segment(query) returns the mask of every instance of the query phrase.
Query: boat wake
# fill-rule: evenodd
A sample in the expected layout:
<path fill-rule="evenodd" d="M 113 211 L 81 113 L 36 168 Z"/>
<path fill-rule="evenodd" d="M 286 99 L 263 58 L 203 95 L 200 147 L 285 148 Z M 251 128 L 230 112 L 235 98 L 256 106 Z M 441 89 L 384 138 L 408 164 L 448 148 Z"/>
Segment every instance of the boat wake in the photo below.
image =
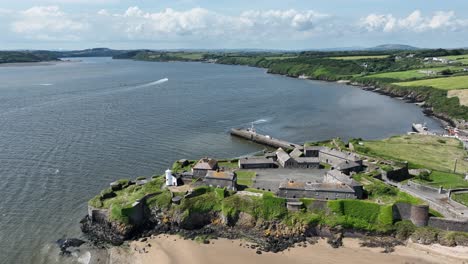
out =
<path fill-rule="evenodd" d="M 54 84 L 48 83 L 42 83 L 37 85 L 41 86 L 51 86 Z"/>
<path fill-rule="evenodd" d="M 169 80 L 168 78 L 165 78 L 152 82 L 136 86 L 133 88 L 139 88 L 148 87 L 164 83 L 168 81 Z"/>
<path fill-rule="evenodd" d="M 268 120 L 264 119 L 259 119 L 252 122 L 254 124 L 259 124 L 268 122 Z"/>

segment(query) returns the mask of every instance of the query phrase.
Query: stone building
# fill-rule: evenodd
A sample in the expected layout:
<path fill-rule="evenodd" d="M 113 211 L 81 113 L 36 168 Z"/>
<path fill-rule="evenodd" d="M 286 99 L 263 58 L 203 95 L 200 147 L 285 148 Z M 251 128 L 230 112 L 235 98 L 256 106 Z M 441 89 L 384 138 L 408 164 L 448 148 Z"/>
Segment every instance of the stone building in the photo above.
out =
<path fill-rule="evenodd" d="M 330 170 L 325 174 L 323 182 L 326 183 L 338 184 L 342 185 L 346 185 L 350 187 L 354 190 L 355 195 L 357 199 L 362 199 L 363 197 L 363 185 L 358 182 L 352 179 L 352 178 L 338 170 Z"/>
<path fill-rule="evenodd" d="M 359 164 L 359 166 L 362 166 L 362 159 L 357 155 L 351 152 L 346 152 L 333 149 L 326 147 L 322 147 L 319 152 L 319 158 L 320 162 L 326 163 L 331 165 L 335 167 L 347 161 L 349 163 L 353 162 Z"/>
<path fill-rule="evenodd" d="M 317 157 L 298 157 L 293 159 L 296 161 L 296 167 L 299 168 L 319 168 L 320 166 L 319 158 Z"/>
<path fill-rule="evenodd" d="M 322 147 L 318 146 L 305 146 L 304 149 L 304 156 L 307 157 L 318 157 L 319 155 L 319 153 Z"/>
<path fill-rule="evenodd" d="M 202 158 L 196 163 L 192 169 L 192 172 L 193 178 L 201 178 L 205 176 L 209 170 L 213 171 L 218 169 L 218 161 L 214 159 L 210 158 Z"/>
<path fill-rule="evenodd" d="M 236 191 L 237 189 L 237 177 L 235 173 L 223 171 L 218 171 L 208 170 L 204 179 L 205 184 L 212 187 L 225 188 L 228 190 Z"/>
<path fill-rule="evenodd" d="M 270 168 L 278 168 L 278 164 L 272 159 L 274 158 L 256 157 L 245 157 L 247 158 L 242 158 L 238 160 L 239 168 L 242 169 L 251 169 Z"/>
<path fill-rule="evenodd" d="M 338 170 L 347 175 L 350 175 L 352 171 L 353 172 L 357 172 L 361 171 L 362 167 L 361 165 L 353 161 L 349 161 L 347 160 L 338 164 L 334 167 L 337 171 Z"/>
<path fill-rule="evenodd" d="M 297 164 L 295 160 L 285 151 L 281 148 L 280 148 L 276 150 L 277 161 L 278 163 L 281 167 L 286 168 L 292 168 L 296 167 Z"/>

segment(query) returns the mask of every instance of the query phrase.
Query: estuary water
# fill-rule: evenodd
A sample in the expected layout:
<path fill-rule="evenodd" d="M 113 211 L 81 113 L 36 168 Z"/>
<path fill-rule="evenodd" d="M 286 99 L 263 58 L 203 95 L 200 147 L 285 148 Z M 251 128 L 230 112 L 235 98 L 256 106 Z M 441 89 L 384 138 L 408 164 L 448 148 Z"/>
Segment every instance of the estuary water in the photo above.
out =
<path fill-rule="evenodd" d="M 87 201 L 114 180 L 159 174 L 169 167 L 174 160 L 185 158 L 195 159 L 203 156 L 220 157 L 235 157 L 263 150 L 261 146 L 231 137 L 226 133 L 231 127 L 249 126 L 253 121 L 258 131 L 276 137 L 299 143 L 310 140 L 324 140 L 332 137 L 377 139 L 409 131 L 412 122 L 426 122 L 430 128 L 437 128 L 440 123 L 423 115 L 417 106 L 384 96 L 341 84 L 296 79 L 267 74 L 262 69 L 239 66 L 176 62 L 164 63 L 115 60 L 108 58 L 83 58 L 76 62 L 51 65 L 21 67 L 17 66 L 0 67 L 0 263 L 41 263 L 86 262 L 86 257 L 66 259 L 59 257 L 55 241 L 63 237 L 80 237 L 79 221 L 86 213 Z"/>

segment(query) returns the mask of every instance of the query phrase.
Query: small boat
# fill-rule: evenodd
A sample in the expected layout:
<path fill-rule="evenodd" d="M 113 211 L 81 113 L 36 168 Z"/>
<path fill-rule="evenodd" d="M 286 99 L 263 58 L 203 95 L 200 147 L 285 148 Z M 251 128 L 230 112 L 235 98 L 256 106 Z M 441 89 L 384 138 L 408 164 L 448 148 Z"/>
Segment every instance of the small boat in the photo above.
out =
<path fill-rule="evenodd" d="M 412 126 L 413 131 L 419 133 L 423 134 L 427 134 L 428 133 L 428 129 L 425 124 L 413 123 Z"/>

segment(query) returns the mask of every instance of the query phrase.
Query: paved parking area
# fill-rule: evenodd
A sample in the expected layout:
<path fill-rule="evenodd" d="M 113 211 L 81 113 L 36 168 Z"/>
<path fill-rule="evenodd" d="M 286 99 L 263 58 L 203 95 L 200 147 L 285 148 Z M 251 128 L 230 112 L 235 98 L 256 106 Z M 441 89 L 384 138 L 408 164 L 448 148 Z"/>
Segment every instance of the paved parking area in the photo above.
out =
<path fill-rule="evenodd" d="M 253 186 L 254 188 L 261 189 L 269 190 L 273 192 L 278 191 L 279 184 L 284 181 L 291 179 L 296 181 L 309 182 L 323 182 L 323 177 L 327 171 L 326 169 L 289 169 L 279 168 L 277 169 L 258 169 L 254 170 L 257 174 Z"/>

